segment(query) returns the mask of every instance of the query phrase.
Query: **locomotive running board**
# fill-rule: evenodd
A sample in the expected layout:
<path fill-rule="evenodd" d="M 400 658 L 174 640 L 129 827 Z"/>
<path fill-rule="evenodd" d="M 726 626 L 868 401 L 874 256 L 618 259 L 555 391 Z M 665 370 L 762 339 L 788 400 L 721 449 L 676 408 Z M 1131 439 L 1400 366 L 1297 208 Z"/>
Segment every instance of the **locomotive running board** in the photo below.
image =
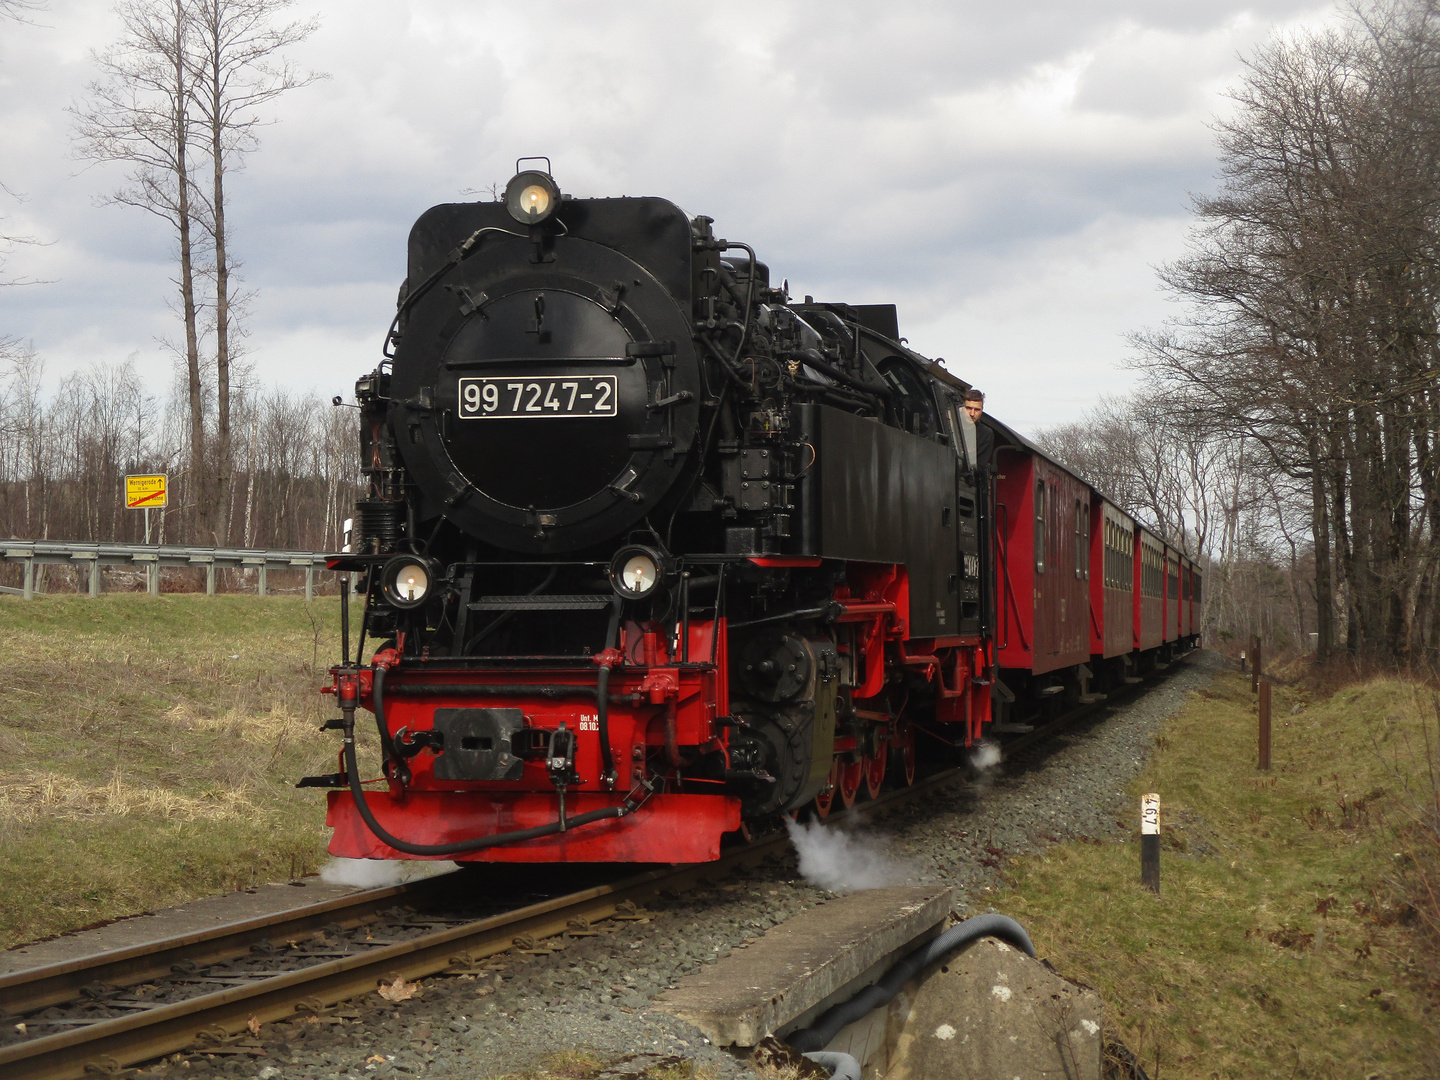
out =
<path fill-rule="evenodd" d="M 480 598 L 469 603 L 467 608 L 472 611 L 484 611 L 491 610 L 506 611 L 518 609 L 531 611 L 588 610 L 600 610 L 610 606 L 613 601 L 613 596 L 594 594 L 550 595 L 499 595 Z"/>

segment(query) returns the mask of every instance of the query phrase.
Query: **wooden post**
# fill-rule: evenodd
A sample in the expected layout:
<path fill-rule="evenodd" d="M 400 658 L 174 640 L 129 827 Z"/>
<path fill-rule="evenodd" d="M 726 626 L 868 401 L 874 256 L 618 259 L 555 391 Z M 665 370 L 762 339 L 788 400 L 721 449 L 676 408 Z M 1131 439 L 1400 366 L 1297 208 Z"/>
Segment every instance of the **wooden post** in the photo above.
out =
<path fill-rule="evenodd" d="M 1259 684 L 1258 693 L 1259 733 L 1259 770 L 1268 772 L 1271 767 L 1271 683 L 1266 679 Z"/>
<path fill-rule="evenodd" d="M 1253 693 L 1257 692 L 1261 673 L 1261 648 L 1259 635 L 1252 636 L 1250 655 L 1251 688 Z"/>
<path fill-rule="evenodd" d="M 206 595 L 211 596 L 215 595 L 215 565 L 213 561 L 206 565 Z"/>
<path fill-rule="evenodd" d="M 26 600 L 33 599 L 35 590 L 35 566 L 33 557 L 25 559 L 23 567 L 23 576 L 22 597 Z"/>
<path fill-rule="evenodd" d="M 267 578 L 268 565 L 262 562 L 259 567 L 258 576 L 258 586 L 257 588 L 258 596 L 263 598 L 268 595 L 268 576 Z"/>
<path fill-rule="evenodd" d="M 101 566 L 98 557 L 90 563 L 89 572 L 88 592 L 90 598 L 98 598 L 101 590 Z"/>
<path fill-rule="evenodd" d="M 1141 808 L 1142 813 L 1141 866 L 1141 884 L 1158 894 L 1160 890 L 1160 833 L 1159 828 L 1160 798 L 1157 792 L 1142 795 Z"/>
<path fill-rule="evenodd" d="M 314 565 L 306 565 L 305 574 L 305 598 L 307 603 L 313 602 L 314 594 Z"/>

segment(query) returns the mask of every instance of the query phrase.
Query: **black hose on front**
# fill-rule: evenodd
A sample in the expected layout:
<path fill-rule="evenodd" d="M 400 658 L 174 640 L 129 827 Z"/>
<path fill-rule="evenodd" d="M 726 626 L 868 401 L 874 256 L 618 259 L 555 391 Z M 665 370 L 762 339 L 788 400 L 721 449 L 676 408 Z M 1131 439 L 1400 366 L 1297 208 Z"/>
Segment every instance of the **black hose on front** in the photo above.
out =
<path fill-rule="evenodd" d="M 1014 919 L 996 914 L 987 914 L 968 919 L 947 930 L 897 963 L 876 983 L 864 989 L 847 1001 L 833 1007 L 822 1014 L 812 1026 L 794 1032 L 786 1039 L 790 1046 L 803 1053 L 821 1050 L 845 1027 L 892 1000 L 908 981 L 928 966 L 941 960 L 959 948 L 983 937 L 996 937 L 1018 948 L 1033 958 L 1036 954 L 1026 931 Z"/>
<path fill-rule="evenodd" d="M 364 789 L 359 778 L 355 746 L 353 711 L 347 710 L 344 723 L 343 751 L 347 780 L 358 811 L 371 832 L 383 842 L 402 853 L 420 856 L 442 856 L 466 853 L 504 844 L 525 841 L 556 834 L 596 821 L 625 816 L 637 809 L 644 799 L 632 804 L 629 796 L 622 805 L 606 807 L 568 818 L 563 826 L 559 821 L 536 827 L 446 844 L 414 844 L 396 837 L 379 824 L 369 807 Z"/>

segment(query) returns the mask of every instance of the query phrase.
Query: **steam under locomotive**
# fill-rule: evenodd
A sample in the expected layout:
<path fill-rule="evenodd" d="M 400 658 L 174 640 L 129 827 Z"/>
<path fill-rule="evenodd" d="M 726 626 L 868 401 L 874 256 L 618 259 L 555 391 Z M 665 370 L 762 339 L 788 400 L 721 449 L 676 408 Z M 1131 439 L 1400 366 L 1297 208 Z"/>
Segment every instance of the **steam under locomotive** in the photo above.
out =
<path fill-rule="evenodd" d="M 1083 696 L 1107 645 L 1045 670 L 1035 607 L 1013 601 L 1014 584 L 998 566 L 1017 547 L 992 512 L 995 488 L 1039 452 L 999 424 L 994 476 L 977 461 L 977 431 L 959 405 L 968 384 L 904 344 L 894 306 L 793 301 L 749 246 L 716 237 L 711 223 L 659 198 L 577 199 L 561 194 L 547 167 L 516 174 L 499 202 L 437 205 L 416 221 L 385 361 L 357 384 L 367 495 L 358 503 L 351 551 L 330 565 L 357 575 L 364 609 L 334 677 L 343 743 L 339 773 L 301 782 L 329 788 L 330 852 L 347 857 L 546 861 L 690 862 L 717 858 L 723 834 L 806 807 L 813 815 L 915 777 L 918 737 L 931 751 L 973 744 L 1008 702 Z M 1089 592 L 1092 493 L 1086 488 L 1085 535 L 1074 537 L 1075 579 Z M 1001 681 L 997 653 L 1016 648 L 1029 641 L 1027 665 Z M 1127 639 L 1113 676 L 1123 679 L 1146 652 Z M 1102 544 L 1105 593 L 1114 567 L 1108 526 Z M 356 742 L 380 748 L 363 775 Z M 375 737 L 356 724 L 360 709 L 374 714 Z M 1037 525 L 1032 556 L 1049 542 Z"/>

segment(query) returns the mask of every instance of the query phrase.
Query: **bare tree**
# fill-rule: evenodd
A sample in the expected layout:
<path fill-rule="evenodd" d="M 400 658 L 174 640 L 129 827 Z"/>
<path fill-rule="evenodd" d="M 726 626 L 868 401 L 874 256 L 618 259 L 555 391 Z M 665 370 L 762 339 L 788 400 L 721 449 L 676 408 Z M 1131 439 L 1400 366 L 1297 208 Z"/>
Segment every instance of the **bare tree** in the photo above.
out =
<path fill-rule="evenodd" d="M 7 18 L 21 22 L 29 22 L 29 16 L 34 13 L 48 10 L 48 3 L 44 0 L 0 0 L 0 18 Z"/>
<path fill-rule="evenodd" d="M 1140 358 L 1173 395 L 1208 407 L 1217 424 L 1253 446 L 1252 464 L 1305 485 L 1321 656 L 1338 638 L 1331 614 L 1343 594 L 1347 648 L 1403 660 L 1419 647 L 1440 658 L 1440 575 L 1435 544 L 1440 525 L 1440 398 L 1435 375 L 1440 357 L 1440 62 L 1440 5 L 1434 0 L 1388 0 L 1357 13 L 1348 25 L 1274 40 L 1249 61 L 1232 116 L 1217 125 L 1222 183 L 1218 194 L 1196 198 L 1192 252 L 1161 275 L 1190 308 L 1186 317 L 1165 330 L 1136 337 Z M 1277 514 L 1293 512 L 1294 498 L 1275 502 Z"/>
<path fill-rule="evenodd" d="M 123 478 L 127 472 L 169 471 L 174 501 L 180 506 L 197 498 L 196 481 L 182 464 L 188 425 L 188 404 L 183 379 L 170 406 L 150 396 L 130 361 L 94 365 L 65 377 L 51 394 L 43 390 L 43 363 L 31 350 L 0 368 L 0 535 L 131 542 L 140 540 L 140 516 L 122 509 Z M 246 545 L 330 551 L 339 546 L 340 521 L 348 515 L 360 490 L 356 457 L 356 411 L 332 408 L 315 397 L 276 389 L 242 387 L 235 397 L 236 427 L 245 434 L 237 454 L 236 490 L 241 502 L 236 518 Z M 174 510 L 161 514 L 160 541 L 176 532 Z"/>
<path fill-rule="evenodd" d="M 306 39 L 317 28 L 315 20 L 273 25 L 274 16 L 292 6 L 294 0 L 121 0 L 117 8 L 125 31 L 120 41 L 95 57 L 103 76 L 90 86 L 88 102 L 72 110 L 81 155 L 97 161 L 123 161 L 131 166 L 127 184 L 108 197 L 111 202 L 140 207 L 166 220 L 174 228 L 178 246 L 180 306 L 184 328 L 183 361 L 187 379 L 189 450 L 187 469 L 192 495 L 191 531 L 199 540 L 228 540 L 233 472 L 231 401 L 235 388 L 239 306 L 234 288 L 236 264 L 227 212 L 226 178 L 257 145 L 262 105 L 318 76 L 297 72 L 281 54 L 285 48 Z M 202 338 L 214 328 L 214 447 L 207 444 L 207 408 L 211 400 L 204 384 Z M 196 278 L 213 273 L 215 298 L 207 311 L 197 296 Z M 209 174 L 204 185 L 196 177 L 202 169 Z"/>
<path fill-rule="evenodd" d="M 189 474 L 198 482 L 205 472 L 206 446 L 196 288 L 197 232 L 203 232 L 203 205 L 196 196 L 194 143 L 196 76 L 190 61 L 195 49 L 193 17 L 185 0 L 122 0 L 117 6 L 123 29 L 121 40 L 93 57 L 103 74 L 88 86 L 89 100 L 71 108 L 80 155 L 95 161 L 122 161 L 130 166 L 127 183 L 108 196 L 109 202 L 137 207 L 161 218 L 174 229 L 178 248 L 180 305 L 183 323 L 183 355 L 187 379 L 189 418 Z M 205 506 L 196 506 L 196 530 L 208 533 Z"/>
<path fill-rule="evenodd" d="M 257 144 L 257 129 L 263 122 L 258 109 L 286 91 L 305 85 L 320 76 L 297 71 L 280 52 L 308 38 L 319 25 L 316 19 L 273 26 L 275 16 L 293 6 L 294 0 L 187 0 L 196 33 L 188 61 L 195 84 L 197 115 L 207 137 L 211 171 L 207 225 L 213 251 L 216 384 L 216 446 L 213 493 L 217 534 L 228 537 L 230 496 L 233 468 L 231 405 L 235 328 L 231 278 L 235 265 L 227 222 L 225 178 Z"/>

